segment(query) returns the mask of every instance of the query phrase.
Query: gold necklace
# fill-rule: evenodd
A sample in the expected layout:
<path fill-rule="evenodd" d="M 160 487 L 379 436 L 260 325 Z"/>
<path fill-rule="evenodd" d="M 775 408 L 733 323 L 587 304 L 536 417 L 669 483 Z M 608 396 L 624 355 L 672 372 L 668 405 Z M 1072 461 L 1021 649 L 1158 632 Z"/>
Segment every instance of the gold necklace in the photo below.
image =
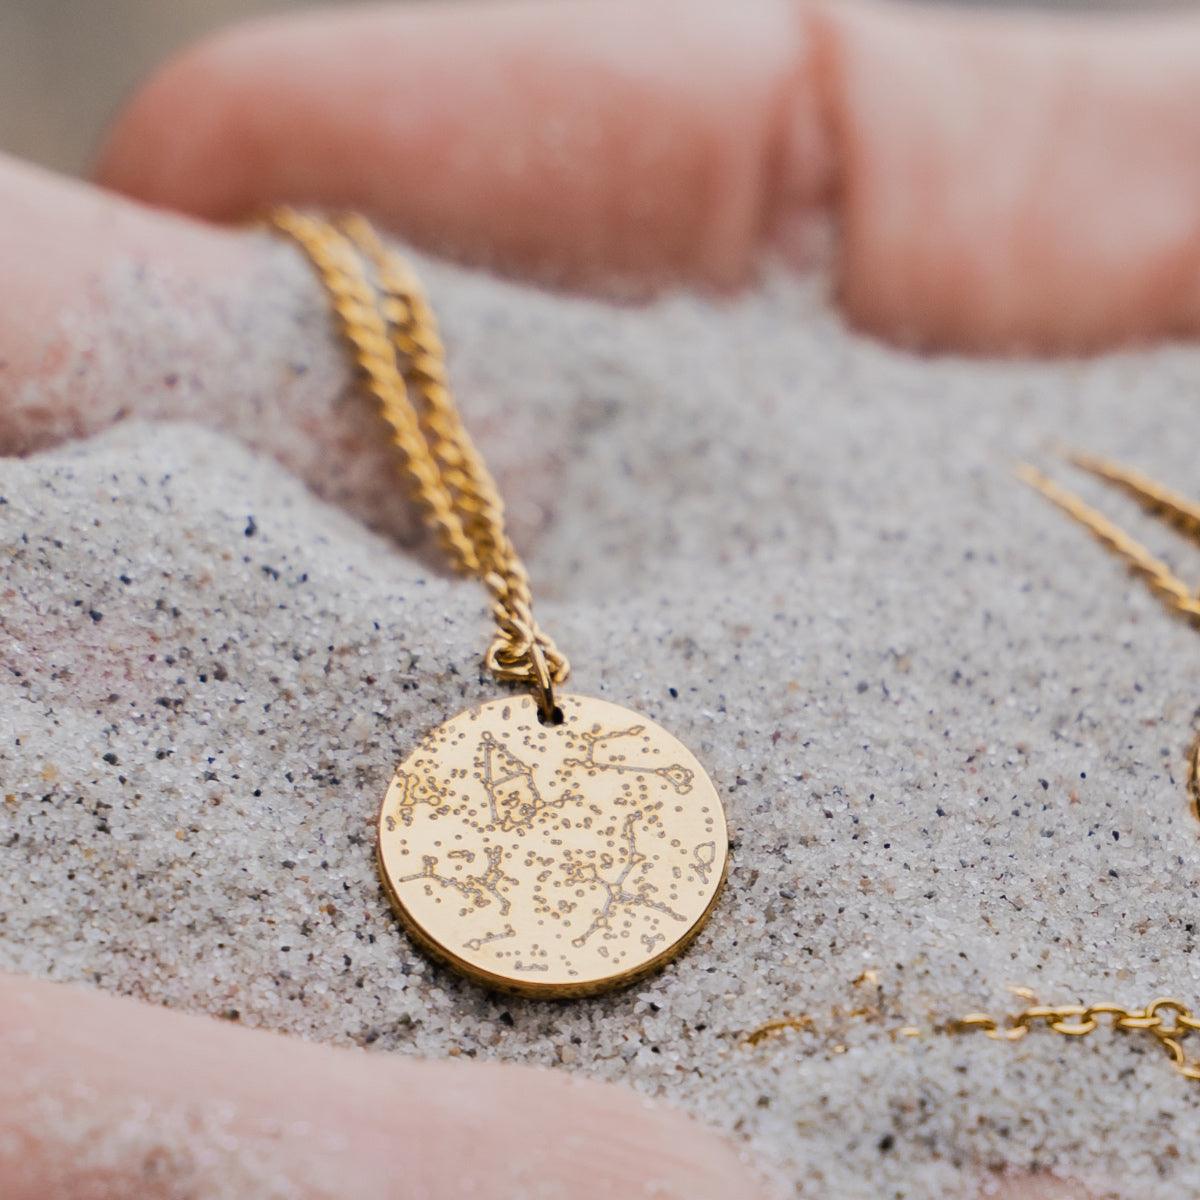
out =
<path fill-rule="evenodd" d="M 498 681 L 524 685 L 530 694 L 498 698 L 462 712 L 426 734 L 397 768 L 382 804 L 378 823 L 378 862 L 383 883 L 410 936 L 427 951 L 482 984 L 536 997 L 580 997 L 628 984 L 665 964 L 694 938 L 715 906 L 727 870 L 728 837 L 721 799 L 698 761 L 678 740 L 642 715 L 597 698 L 558 693 L 569 672 L 568 661 L 534 619 L 529 577 L 505 530 L 503 502 L 487 467 L 465 430 L 447 383 L 443 346 L 420 282 L 404 260 L 386 248 L 366 220 L 350 216 L 335 224 L 282 208 L 269 221 L 304 250 L 323 283 L 365 385 L 391 429 L 427 524 L 456 570 L 485 583 L 496 628 L 483 663 Z"/>
<path fill-rule="evenodd" d="M 335 225 L 281 208 L 269 220 L 304 250 L 321 278 L 367 388 L 391 428 L 427 520 L 457 570 L 483 580 L 491 595 L 496 632 L 483 662 L 498 680 L 526 685 L 531 695 L 493 700 L 461 713 L 424 736 L 397 769 L 380 810 L 378 856 L 382 881 L 401 919 L 419 945 L 480 983 L 534 996 L 567 997 L 592 994 L 635 981 L 685 948 L 712 911 L 727 870 L 728 844 L 724 815 L 713 785 L 691 753 L 656 724 L 606 701 L 556 693 L 570 670 L 566 659 L 533 619 L 528 576 L 504 529 L 502 499 L 464 428 L 448 388 L 442 343 L 419 281 L 404 261 L 386 249 L 366 221 L 349 216 Z M 1020 988 L 1026 1007 L 1006 1017 L 972 1012 L 924 1029 L 910 1025 L 888 1030 L 892 1039 L 967 1032 L 1015 1043 L 1039 1027 L 1073 1039 L 1102 1028 L 1141 1033 L 1162 1047 L 1180 1075 L 1200 1081 L 1200 1061 L 1187 1057 L 1184 1040 L 1200 1031 L 1200 1018 L 1183 1002 L 1165 997 L 1137 1010 L 1109 1002 L 1044 1006 Z M 1200 604 L 1166 566 L 1069 493 L 1027 468 L 1025 476 L 1130 562 L 1179 611 L 1200 619 Z M 1092 462 L 1082 464 L 1136 494 L 1142 502 L 1200 540 L 1200 509 L 1120 467 Z M 748 1034 L 750 1047 L 786 1031 L 819 1031 L 821 1023 L 808 1016 L 783 1016 Z M 835 1013 L 829 1022 L 835 1037 L 849 1019 L 879 1023 L 883 1010 L 862 1005 Z M 878 974 L 868 970 L 853 986 L 878 986 Z"/>

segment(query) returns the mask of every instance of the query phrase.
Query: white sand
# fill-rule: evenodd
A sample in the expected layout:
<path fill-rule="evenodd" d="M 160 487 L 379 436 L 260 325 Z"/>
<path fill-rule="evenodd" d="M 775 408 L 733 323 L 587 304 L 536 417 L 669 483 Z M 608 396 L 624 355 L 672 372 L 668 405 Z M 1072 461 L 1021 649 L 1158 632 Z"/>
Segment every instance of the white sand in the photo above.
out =
<path fill-rule="evenodd" d="M 743 1141 L 809 1198 L 958 1197 L 1001 1166 L 1055 1169 L 1112 1196 L 1171 1199 L 1200 1190 L 1200 1157 L 1190 1119 L 1197 1093 L 1151 1044 L 1103 1032 L 1079 1042 L 1038 1034 L 1017 1045 L 889 1033 L 981 1007 L 1011 1009 L 1010 984 L 1032 987 L 1043 1001 L 1200 999 L 1193 906 L 1200 882 L 1199 830 L 1182 792 L 1182 756 L 1199 703 L 1197 634 L 1169 616 L 1080 531 L 1009 476 L 1014 455 L 1042 457 L 1056 441 L 1117 455 L 1193 493 L 1200 350 L 1169 349 L 1062 366 L 919 361 L 848 334 L 814 285 L 779 281 L 733 304 L 676 299 L 636 312 L 544 296 L 432 263 L 424 269 L 444 321 L 464 412 L 502 482 L 541 597 L 540 617 L 575 661 L 574 688 L 643 709 L 693 748 L 725 797 L 735 844 L 729 888 L 707 932 L 678 964 L 633 992 L 559 1006 L 488 996 L 424 960 L 396 926 L 374 876 L 371 822 L 393 765 L 426 727 L 496 690 L 476 669 L 487 635 L 481 591 L 371 533 L 241 441 L 264 448 L 381 528 L 410 528 L 397 500 L 377 498 L 388 459 L 356 398 L 336 395 L 341 366 L 307 270 L 283 247 L 271 256 L 259 310 L 199 308 L 172 282 L 125 275 L 107 284 L 108 327 L 75 326 L 75 353 L 55 383 L 23 396 L 29 415 L 55 390 L 75 397 L 82 415 L 120 379 L 131 412 L 198 423 L 139 423 L 0 466 L 0 794 L 0 966 L 383 1052 L 478 1056 L 563 1065 L 672 1099 Z M 1075 481 L 1194 573 L 1194 557 L 1122 500 Z M 740 1035 L 781 1012 L 810 1013 L 818 1029 L 746 1048 Z M 245 330 L 245 358 L 215 362 L 204 351 L 210 322 Z M 150 299 L 164 328 L 194 337 L 193 357 L 145 335 Z M 116 361 L 122 341 L 140 350 L 133 374 Z M 876 969 L 882 994 L 851 981 Z"/>

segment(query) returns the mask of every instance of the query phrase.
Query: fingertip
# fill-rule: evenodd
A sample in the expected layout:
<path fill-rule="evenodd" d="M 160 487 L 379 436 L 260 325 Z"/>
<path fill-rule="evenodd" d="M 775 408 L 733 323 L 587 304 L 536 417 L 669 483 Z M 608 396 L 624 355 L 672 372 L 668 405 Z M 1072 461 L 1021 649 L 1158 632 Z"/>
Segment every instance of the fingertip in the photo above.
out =
<path fill-rule="evenodd" d="M 168 59 L 136 91 L 114 118 L 103 136 L 92 167 L 92 178 L 101 186 L 156 206 L 169 207 L 211 220 L 231 219 L 239 215 L 236 199 L 239 167 L 249 153 L 243 142 L 247 125 L 227 119 L 231 108 L 236 109 L 240 98 L 233 86 L 238 74 L 230 68 L 241 34 L 223 32 L 205 38 Z M 215 144 L 225 147 L 218 163 L 213 163 L 211 149 Z M 196 169 L 203 162 L 209 169 Z"/>

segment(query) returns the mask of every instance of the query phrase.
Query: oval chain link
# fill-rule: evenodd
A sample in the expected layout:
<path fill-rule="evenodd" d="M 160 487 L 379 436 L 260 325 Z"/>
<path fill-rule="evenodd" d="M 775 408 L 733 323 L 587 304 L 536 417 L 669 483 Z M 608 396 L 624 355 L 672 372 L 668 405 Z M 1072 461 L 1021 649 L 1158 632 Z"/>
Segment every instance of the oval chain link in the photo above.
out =
<path fill-rule="evenodd" d="M 979 1033 L 992 1040 L 1007 1042 L 1021 1041 L 1039 1028 L 1070 1038 L 1086 1037 L 1104 1026 L 1117 1031 L 1146 1034 L 1164 1049 L 1177 1073 L 1189 1080 L 1200 1080 L 1200 1058 L 1189 1058 L 1184 1043 L 1186 1038 L 1200 1031 L 1200 1018 L 1183 1001 L 1161 997 L 1142 1009 L 1133 1009 L 1111 1002 L 1054 1006 L 1033 1005 L 1005 1017 L 983 1012 L 974 1012 L 934 1027 L 934 1032 L 953 1034 Z M 753 1046 L 787 1031 L 819 1032 L 819 1023 L 809 1016 L 789 1016 L 767 1022 L 744 1037 L 744 1045 Z M 834 1010 L 834 1017 L 844 1022 L 845 1017 L 872 1014 L 872 1009 Z M 893 1037 L 921 1037 L 923 1031 L 919 1027 L 905 1026 L 893 1032 Z M 846 1050 L 839 1031 L 836 1053 Z"/>
<path fill-rule="evenodd" d="M 1176 1071 L 1188 1080 L 1200 1080 L 1200 1059 L 1189 1058 L 1183 1044 L 1185 1038 L 1200 1030 L 1200 1019 L 1183 1001 L 1161 997 L 1142 1010 L 1132 1009 L 1110 1002 L 1102 1002 L 1089 1005 L 1032 1006 L 1002 1019 L 987 1013 L 970 1013 L 951 1023 L 947 1028 L 950 1033 L 980 1032 L 992 1040 L 1015 1041 L 1022 1039 L 1040 1025 L 1061 1036 L 1084 1038 L 1105 1024 L 1116 1030 L 1148 1033 L 1167 1053 Z"/>
<path fill-rule="evenodd" d="M 269 222 L 301 247 L 319 274 L 367 387 L 392 431 L 393 442 L 400 451 L 426 521 L 455 569 L 479 578 L 490 592 L 496 631 L 484 659 L 485 667 L 500 681 L 525 683 L 533 688 L 544 716 L 554 716 L 553 685 L 566 681 L 570 663 L 534 620 L 528 574 L 505 530 L 503 500 L 486 465 L 465 429 L 449 387 L 444 350 L 436 320 L 417 275 L 404 259 L 387 249 L 368 222 L 352 215 L 335 224 L 282 207 L 270 213 Z"/>

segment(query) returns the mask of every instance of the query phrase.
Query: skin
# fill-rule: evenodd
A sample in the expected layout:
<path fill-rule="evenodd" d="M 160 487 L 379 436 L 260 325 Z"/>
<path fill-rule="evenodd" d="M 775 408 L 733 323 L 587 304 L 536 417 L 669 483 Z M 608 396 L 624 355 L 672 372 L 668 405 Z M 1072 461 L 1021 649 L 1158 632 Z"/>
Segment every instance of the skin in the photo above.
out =
<path fill-rule="evenodd" d="M 63 316 L 87 310 L 99 282 L 120 262 L 164 263 L 215 303 L 244 294 L 262 263 L 261 242 L 205 222 L 240 220 L 275 200 L 361 208 L 414 241 L 461 258 L 561 286 L 643 295 L 676 283 L 727 290 L 747 283 L 766 248 L 807 264 L 838 234 L 831 271 L 848 319 L 889 340 L 937 350 L 1074 352 L 1200 330 L 1200 75 L 1200 20 L 1189 15 L 1079 20 L 846 4 L 581 3 L 567 5 L 499 4 L 336 11 L 257 23 L 205 40 L 166 65 L 121 113 L 96 164 L 101 191 L 0 159 L 0 254 L 10 299 L 0 322 L 0 451 L 27 451 L 37 440 L 11 399 L 27 381 L 52 376 L 63 355 Z M 172 1196 L 199 1161 L 177 1161 L 153 1140 L 121 1150 L 74 1081 L 105 1097 L 104 1112 L 146 1111 L 194 1123 L 209 1171 L 284 1157 L 298 1196 L 389 1195 L 420 1179 L 430 1200 L 511 1195 L 469 1159 L 451 1130 L 464 1113 L 506 1111 L 514 1094 L 542 1115 L 549 1136 L 575 1134 L 578 1159 L 539 1162 L 540 1179 L 571 1185 L 573 1197 L 623 1195 L 651 1171 L 667 1195 L 753 1197 L 756 1185 L 730 1148 L 681 1119 L 613 1090 L 513 1068 L 423 1064 L 313 1047 L 63 987 L 0 976 L 0 1028 L 13 1069 L 0 1073 L 0 1145 L 0 1192 L 14 1198 Z M 983 1193 L 1009 1200 L 1087 1200 L 1064 1181 L 1010 1178 Z M 31 1117 L 33 1098 L 46 1097 L 85 1123 L 75 1143 Z M 501 1120 L 480 1123 L 502 1149 L 514 1135 Z M 325 1140 L 294 1135 L 300 1125 L 329 1132 Z M 102 1164 L 80 1146 L 112 1145 Z M 214 1145 L 238 1148 L 224 1168 Z M 395 1180 L 399 1145 L 406 1179 Z"/>
<path fill-rule="evenodd" d="M 235 218 L 280 198 L 363 207 L 411 237 L 465 257 L 568 284 L 646 287 L 670 277 L 726 288 L 746 281 L 768 238 L 804 257 L 813 225 L 832 214 L 840 230 L 836 282 L 850 318 L 884 336 L 934 348 L 1073 350 L 1200 329 L 1200 163 L 1192 152 L 1200 135 L 1200 20 L 1189 14 L 1079 20 L 853 4 L 583 3 L 404 6 L 257 23 L 205 42 L 167 66 L 125 111 L 99 160 L 99 179 L 139 198 L 215 219 Z"/>
<path fill-rule="evenodd" d="M 602 1199 L 618 1195 L 657 1195 L 661 1200 L 752 1196 L 744 1168 L 729 1149 L 675 1112 L 636 1101 L 621 1089 L 546 1071 L 488 1064 L 431 1063 L 342 1051 L 32 980 L 7 978 L 0 987 L 0 1037 L 6 1068 L 0 1075 L 0 1125 L 10 1137 L 0 1140 L 0 1180 L 6 1200 L 106 1200 L 110 1197 L 172 1200 L 182 1194 L 210 1197 L 299 1196 L 331 1200 L 335 1197 L 519 1197 L 532 1194 L 531 1181 L 547 1189 L 537 1195 Z M 498 1119 L 519 1098 L 521 1121 Z M 280 1181 L 292 1190 L 266 1191 L 266 1180 Z M 103 1097 L 104 1116 L 96 1117 L 95 1097 Z M 523 1154 L 511 1154 L 515 1138 Z M 521 1130 L 538 1129 L 535 1140 Z"/>

